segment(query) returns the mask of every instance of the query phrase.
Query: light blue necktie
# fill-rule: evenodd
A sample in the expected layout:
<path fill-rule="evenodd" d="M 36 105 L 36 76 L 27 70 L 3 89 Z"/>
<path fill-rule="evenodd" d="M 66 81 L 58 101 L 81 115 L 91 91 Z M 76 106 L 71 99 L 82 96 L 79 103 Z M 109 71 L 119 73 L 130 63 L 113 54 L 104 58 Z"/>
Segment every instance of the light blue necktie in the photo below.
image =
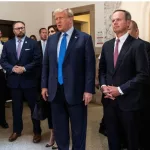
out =
<path fill-rule="evenodd" d="M 64 59 L 67 46 L 67 37 L 66 39 L 67 33 L 65 33 L 64 32 L 63 37 L 61 41 L 59 54 L 58 63 L 58 81 L 61 86 L 63 83 L 63 79 L 62 66 Z"/>

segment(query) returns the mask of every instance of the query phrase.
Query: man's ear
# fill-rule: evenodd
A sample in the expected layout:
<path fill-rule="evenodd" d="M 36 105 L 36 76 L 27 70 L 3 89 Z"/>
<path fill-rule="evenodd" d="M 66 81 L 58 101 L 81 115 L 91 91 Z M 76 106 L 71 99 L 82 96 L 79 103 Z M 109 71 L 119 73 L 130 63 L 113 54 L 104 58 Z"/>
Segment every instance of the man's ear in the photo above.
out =
<path fill-rule="evenodd" d="M 127 24 L 128 28 L 129 28 L 131 21 L 129 20 L 127 20 Z"/>

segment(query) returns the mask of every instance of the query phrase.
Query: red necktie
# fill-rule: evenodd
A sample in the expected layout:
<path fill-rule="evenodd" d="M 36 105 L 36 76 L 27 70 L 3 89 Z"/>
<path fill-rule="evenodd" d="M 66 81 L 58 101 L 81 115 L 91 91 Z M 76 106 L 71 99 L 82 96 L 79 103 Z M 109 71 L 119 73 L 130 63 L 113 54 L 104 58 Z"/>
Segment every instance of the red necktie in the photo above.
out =
<path fill-rule="evenodd" d="M 118 57 L 119 54 L 118 47 L 120 40 L 118 39 L 117 38 L 116 43 L 114 53 L 114 66 L 115 68 Z"/>

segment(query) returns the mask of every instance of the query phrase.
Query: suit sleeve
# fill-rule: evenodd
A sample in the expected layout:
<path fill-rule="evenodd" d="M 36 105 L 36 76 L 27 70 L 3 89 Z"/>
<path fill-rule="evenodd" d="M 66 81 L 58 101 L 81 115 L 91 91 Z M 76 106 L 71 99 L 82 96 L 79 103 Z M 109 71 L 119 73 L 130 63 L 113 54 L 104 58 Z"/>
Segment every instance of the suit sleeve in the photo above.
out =
<path fill-rule="evenodd" d="M 149 75 L 150 73 L 150 43 L 149 42 L 145 42 L 144 40 L 145 46 L 145 48 L 147 52 L 148 56 L 149 68 Z"/>
<path fill-rule="evenodd" d="M 124 94 L 128 93 L 129 92 L 134 89 L 139 89 L 137 88 L 141 87 L 141 84 L 145 84 L 148 80 L 149 74 L 148 57 L 147 52 L 146 52 L 144 43 L 140 43 L 140 45 L 136 46 L 135 49 L 134 60 L 136 71 L 136 76 L 130 80 L 129 80 L 125 83 L 120 86 L 120 87 Z"/>
<path fill-rule="evenodd" d="M 44 57 L 42 65 L 42 77 L 41 84 L 41 88 L 48 88 L 48 84 L 49 70 L 49 57 L 48 53 L 49 45 L 49 38 L 46 45 L 45 54 L 44 52 Z"/>
<path fill-rule="evenodd" d="M 36 67 L 40 66 L 41 61 L 42 57 L 40 49 L 37 42 L 34 42 L 33 49 L 33 58 L 32 62 L 24 66 L 27 72 L 32 70 Z"/>
<path fill-rule="evenodd" d="M 101 57 L 100 56 L 99 67 L 99 71 L 98 72 L 99 76 L 98 74 L 99 80 L 100 85 L 107 85 L 106 82 L 106 65 L 105 56 L 104 47 L 105 43 L 102 48 Z"/>
<path fill-rule="evenodd" d="M 3 69 L 6 70 L 6 71 L 9 75 L 12 71 L 13 67 L 13 65 L 12 65 L 8 62 L 8 58 L 7 55 L 8 57 L 7 52 L 7 43 L 5 43 L 3 47 L 2 53 L 1 56 L 0 63 Z"/>
<path fill-rule="evenodd" d="M 96 65 L 95 60 L 95 54 L 94 50 L 91 36 L 89 36 L 86 42 L 85 49 L 85 92 L 91 93 L 94 94 L 95 92 L 95 68 L 96 67 L 95 63 Z"/>

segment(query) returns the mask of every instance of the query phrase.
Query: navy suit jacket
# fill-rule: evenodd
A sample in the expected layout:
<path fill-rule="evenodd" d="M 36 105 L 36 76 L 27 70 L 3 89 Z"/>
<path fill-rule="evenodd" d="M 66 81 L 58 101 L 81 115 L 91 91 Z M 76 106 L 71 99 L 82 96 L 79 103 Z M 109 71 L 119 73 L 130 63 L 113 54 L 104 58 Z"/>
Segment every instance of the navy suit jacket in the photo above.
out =
<path fill-rule="evenodd" d="M 18 60 L 17 56 L 16 47 L 16 42 L 15 38 L 12 39 L 6 42 L 4 45 L 2 52 L 0 63 L 2 65 L 3 69 L 5 69 L 7 73 L 7 83 L 10 88 L 16 88 L 20 87 L 23 88 L 31 88 L 36 86 L 37 84 L 36 77 L 35 79 L 36 71 L 37 67 L 39 67 L 41 60 L 41 53 L 39 48 L 37 42 L 27 37 L 26 37 L 22 46 L 21 52 L 19 60 Z M 13 72 L 12 73 L 12 69 L 15 65 L 22 66 L 24 66 L 26 70 L 27 71 L 22 74 L 20 74 L 20 75 Z"/>
<path fill-rule="evenodd" d="M 103 85 L 110 85 L 119 86 L 123 92 L 124 94 L 125 95 L 118 96 L 115 100 L 118 104 L 120 108 L 121 109 L 125 111 L 137 110 L 138 109 L 142 106 L 143 87 L 144 85 L 148 80 L 149 75 L 148 58 L 147 52 L 146 52 L 144 43 L 142 41 L 138 40 L 137 40 L 129 35 L 123 45 L 117 61 L 116 67 L 114 68 L 113 58 L 114 48 L 115 39 L 108 41 L 103 45 L 101 57 L 99 67 L 99 76 L 100 84 Z M 110 103 L 112 103 L 112 100 L 103 98 L 105 99 L 102 99 L 104 107 Z"/>
<path fill-rule="evenodd" d="M 83 93 L 86 92 L 94 94 L 95 92 L 95 55 L 91 36 L 87 34 L 74 29 L 70 40 L 67 48 L 63 64 L 63 70 L 64 88 L 64 92 L 67 102 L 72 105 L 81 103 L 83 99 Z M 42 88 L 48 88 L 48 95 L 49 93 L 48 100 L 52 102 L 55 97 L 57 89 L 58 79 L 58 73 L 57 52 L 57 46 L 61 33 L 59 32 L 48 38 L 46 49 L 44 56 L 43 66 L 42 71 Z"/>

